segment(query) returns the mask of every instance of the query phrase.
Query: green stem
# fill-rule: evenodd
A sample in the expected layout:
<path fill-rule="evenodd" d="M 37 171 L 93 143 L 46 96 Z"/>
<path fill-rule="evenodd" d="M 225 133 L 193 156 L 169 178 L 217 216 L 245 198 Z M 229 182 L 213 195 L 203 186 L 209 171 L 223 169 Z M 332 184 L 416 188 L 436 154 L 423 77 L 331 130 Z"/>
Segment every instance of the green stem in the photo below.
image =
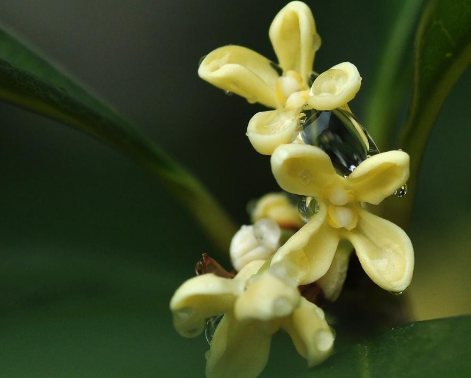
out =
<path fill-rule="evenodd" d="M 406 0 L 403 4 L 397 15 L 394 23 L 385 42 L 373 82 L 365 114 L 365 125 L 381 151 L 391 147 L 391 143 L 394 139 L 397 120 L 396 116 L 399 109 L 409 88 L 405 83 L 410 79 L 409 60 L 404 58 L 410 56 L 410 50 L 409 39 L 416 24 L 417 16 L 423 0 Z"/>

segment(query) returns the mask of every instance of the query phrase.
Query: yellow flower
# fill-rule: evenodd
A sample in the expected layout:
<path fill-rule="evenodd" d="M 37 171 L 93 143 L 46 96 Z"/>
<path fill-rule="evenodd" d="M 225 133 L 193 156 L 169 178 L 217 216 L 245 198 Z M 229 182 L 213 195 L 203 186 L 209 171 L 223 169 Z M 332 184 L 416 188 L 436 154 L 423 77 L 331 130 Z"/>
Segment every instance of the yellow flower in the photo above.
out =
<path fill-rule="evenodd" d="M 258 199 L 251 213 L 251 221 L 254 223 L 263 218 L 268 218 L 272 219 L 282 228 L 286 228 L 299 229 L 304 225 L 296 206 L 291 203 L 286 193 L 281 192 L 277 193 L 269 193 Z"/>
<path fill-rule="evenodd" d="M 320 46 L 320 38 L 316 32 L 314 19 L 310 10 L 303 2 L 293 1 L 284 7 L 274 19 L 269 30 L 269 36 L 278 59 L 279 67 L 258 53 L 244 47 L 232 45 L 222 47 L 208 54 L 201 63 L 198 72 L 201 78 L 220 88 L 237 94 L 244 97 L 252 103 L 258 102 L 272 108 L 282 107 L 291 93 L 308 89 L 308 84 L 312 69 L 315 52 Z"/>
<path fill-rule="evenodd" d="M 322 362 L 330 353 L 333 346 L 334 336 L 325 320 L 323 311 L 313 304 L 301 297 L 296 284 L 285 275 L 281 269 L 271 268 L 260 274 L 255 274 L 265 261 L 255 261 L 246 265 L 233 280 L 207 274 L 195 277 L 185 282 L 175 293 L 170 304 L 174 319 L 174 326 L 183 337 L 194 337 L 201 333 L 204 329 L 207 318 L 217 315 L 224 314 L 214 333 L 207 356 L 206 374 L 208 378 L 256 378 L 261 372 L 267 363 L 272 335 L 281 328 L 285 329 L 290 335 L 297 350 L 312 365 Z"/>
<path fill-rule="evenodd" d="M 406 182 L 409 176 L 409 156 L 401 151 L 392 151 L 375 155 L 364 161 L 346 178 L 337 174 L 328 155 L 316 146 L 289 144 L 278 147 L 271 158 L 272 171 L 279 185 L 286 191 L 300 195 L 315 197 L 319 203 L 319 209 L 316 215 L 281 247 L 273 257 L 272 263 L 284 263 L 293 264 L 297 267 L 289 274 L 301 284 L 311 283 L 323 277 L 331 266 L 340 240 L 348 240 L 353 246 L 364 270 L 375 283 L 388 291 L 401 292 L 407 288 L 412 278 L 414 259 L 413 248 L 409 238 L 402 229 L 390 222 L 368 212 L 361 207 L 361 202 L 378 204 Z"/>
<path fill-rule="evenodd" d="M 312 13 L 307 5 L 298 1 L 293 1 L 284 7 L 273 20 L 269 30 L 269 36 L 279 63 L 279 66 L 257 53 L 244 47 L 232 45 L 219 48 L 207 55 L 200 65 L 198 72 L 200 77 L 223 90 L 235 93 L 246 98 L 251 103 L 257 102 L 277 110 L 257 113 L 249 122 L 247 134 L 254 148 L 262 154 L 271 154 L 278 145 L 293 142 L 300 128 L 299 116 L 303 106 L 320 110 L 329 110 L 342 107 L 347 108 L 346 104 L 354 98 L 360 87 L 361 78 L 355 66 L 349 62 L 340 63 L 318 76 L 312 72 L 315 53 L 320 46 L 320 37 L 316 32 L 315 23 Z"/>

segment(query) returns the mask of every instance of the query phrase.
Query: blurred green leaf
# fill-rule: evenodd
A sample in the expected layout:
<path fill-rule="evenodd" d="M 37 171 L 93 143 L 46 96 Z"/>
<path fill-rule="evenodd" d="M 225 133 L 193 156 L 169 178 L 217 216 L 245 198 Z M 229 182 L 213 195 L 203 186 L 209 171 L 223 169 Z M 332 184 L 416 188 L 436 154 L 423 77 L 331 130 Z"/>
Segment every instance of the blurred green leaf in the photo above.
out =
<path fill-rule="evenodd" d="M 416 38 L 414 88 L 410 112 L 405 126 L 400 135 L 399 147 L 409 153 L 411 157 L 411 175 L 408 185 L 408 195 L 402 200 L 386 206 L 386 210 L 391 216 L 392 220 L 403 227 L 407 227 L 410 221 L 420 165 L 431 130 L 444 102 L 454 85 L 471 61 L 471 0 L 431 0 L 427 6 L 423 14 Z"/>
<path fill-rule="evenodd" d="M 387 5 L 399 7 L 395 12 L 395 18 L 390 28 L 380 51 L 380 58 L 376 68 L 369 97 L 365 109 L 365 124 L 380 150 L 393 148 L 394 140 L 394 131 L 397 119 L 397 113 L 404 101 L 410 88 L 408 84 L 411 78 L 411 54 L 412 34 L 415 28 L 419 12 L 424 0 L 408 0 Z"/>
<path fill-rule="evenodd" d="M 311 370 L 303 376 L 321 378 L 333 377 L 337 378 L 350 377 L 380 378 L 387 377 L 420 378 L 426 377 L 431 378 L 452 377 L 456 378 L 468 377 L 471 370 L 471 345 L 467 337 L 471 332 L 471 316 L 456 317 L 412 323 L 392 330 L 362 344 L 341 347 L 336 353 L 323 364 Z"/>
<path fill-rule="evenodd" d="M 227 251 L 231 238 L 237 229 L 230 218 L 200 182 L 185 169 L 178 164 L 126 120 L 88 91 L 70 79 L 64 74 L 8 33 L 0 29 L 0 99 L 48 117 L 73 127 L 94 137 L 100 141 L 105 142 L 149 169 L 189 211 L 200 224 L 220 251 Z"/>
<path fill-rule="evenodd" d="M 174 330 L 168 305 L 173 292 L 186 277 L 181 268 L 173 266 L 149 264 L 130 253 L 114 256 L 73 248 L 66 251 L 58 248 L 23 247 L 19 250 L 3 250 L 0 269 L 0 336 L 2 343 L 0 350 L 1 371 L 0 376 L 9 378 L 84 377 L 190 377 L 193 371 L 204 373 L 204 355 L 207 345 L 205 339 L 190 340 L 182 338 Z"/>

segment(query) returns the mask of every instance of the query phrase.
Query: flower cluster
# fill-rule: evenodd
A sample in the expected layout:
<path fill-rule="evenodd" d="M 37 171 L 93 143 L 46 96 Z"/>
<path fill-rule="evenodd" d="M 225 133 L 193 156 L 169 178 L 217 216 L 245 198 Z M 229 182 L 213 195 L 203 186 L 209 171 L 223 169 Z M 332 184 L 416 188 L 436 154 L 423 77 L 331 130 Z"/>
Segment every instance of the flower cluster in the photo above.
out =
<path fill-rule="evenodd" d="M 254 378 L 260 374 L 267 362 L 272 334 L 283 328 L 290 336 L 297 351 L 312 365 L 323 362 L 333 350 L 334 334 L 325 319 L 324 312 L 317 306 L 319 298 L 332 302 L 340 296 L 353 249 L 365 272 L 377 285 L 390 292 L 403 292 L 408 286 L 412 278 L 414 259 L 412 244 L 404 231 L 392 223 L 368 212 L 364 207 L 365 203 L 376 205 L 405 185 L 409 175 L 409 156 L 403 151 L 379 152 L 370 136 L 353 115 L 348 104 L 360 89 L 361 77 L 355 66 L 347 62 L 340 63 L 320 74 L 312 71 L 315 53 L 321 45 L 311 11 L 303 2 L 293 1 L 283 8 L 274 19 L 268 33 L 278 59 L 278 65 L 248 48 L 232 45 L 219 48 L 207 55 L 201 63 L 198 72 L 201 78 L 222 89 L 243 96 L 251 103 L 257 102 L 273 109 L 255 114 L 248 124 L 247 135 L 254 148 L 261 154 L 270 155 L 273 175 L 284 193 L 269 193 L 258 201 L 252 211 L 252 225 L 242 226 L 231 242 L 230 255 L 236 273 L 228 273 L 207 255 L 200 263 L 197 276 L 184 283 L 173 296 L 170 306 L 177 331 L 185 337 L 194 337 L 205 331 L 210 347 L 207 357 L 206 377 L 229 377 Z"/>

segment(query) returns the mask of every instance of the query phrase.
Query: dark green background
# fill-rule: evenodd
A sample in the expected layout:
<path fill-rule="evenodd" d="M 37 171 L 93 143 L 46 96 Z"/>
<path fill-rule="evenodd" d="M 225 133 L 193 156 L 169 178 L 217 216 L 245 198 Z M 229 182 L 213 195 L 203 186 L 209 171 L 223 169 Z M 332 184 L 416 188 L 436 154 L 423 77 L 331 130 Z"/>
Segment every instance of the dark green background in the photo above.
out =
<path fill-rule="evenodd" d="M 211 252 L 211 247 L 195 223 L 148 172 L 106 146 L 57 123 L 1 103 L 0 158 L 0 377 L 155 377 L 203 375 L 205 340 L 184 340 L 173 331 L 167 303 L 176 287 L 193 273 L 194 263 L 202 252 Z M 285 1 L 222 1 L 80 0 L 0 1 L 0 22 L 31 43 L 141 127 L 144 132 L 202 179 L 240 224 L 246 222 L 245 202 L 276 188 L 267 157 L 256 154 L 244 134 L 248 120 L 259 108 L 236 96 L 228 97 L 198 78 L 196 72 L 199 58 L 217 47 L 230 43 L 247 46 L 275 60 L 268 37 L 268 26 Z M 416 276 L 407 294 L 417 320 L 471 312 L 471 281 L 469 269 L 471 261 L 471 74 L 468 70 L 451 94 L 437 122 L 425 156 L 411 234 L 416 250 Z M 356 64 L 363 78 L 362 89 L 351 105 L 361 120 L 368 103 L 375 64 L 399 1 L 317 1 L 310 2 L 323 43 L 314 63 L 318 72 L 345 60 Z M 305 369 L 304 364 L 281 335 L 266 377 Z M 299 363 L 294 368 L 283 363 L 285 351 Z"/>

